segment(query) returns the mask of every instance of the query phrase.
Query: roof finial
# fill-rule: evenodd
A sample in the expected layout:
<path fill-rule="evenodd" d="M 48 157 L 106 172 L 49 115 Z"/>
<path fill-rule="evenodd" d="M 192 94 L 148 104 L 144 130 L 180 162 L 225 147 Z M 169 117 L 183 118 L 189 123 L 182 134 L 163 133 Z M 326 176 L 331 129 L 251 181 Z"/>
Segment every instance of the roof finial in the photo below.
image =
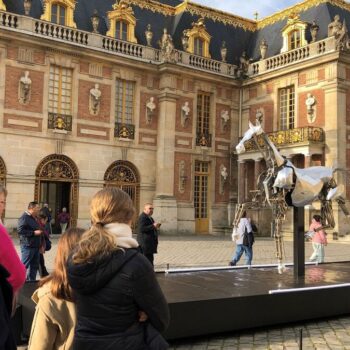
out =
<path fill-rule="evenodd" d="M 260 14 L 256 11 L 253 15 L 254 15 L 256 22 L 258 19 L 258 15 Z"/>

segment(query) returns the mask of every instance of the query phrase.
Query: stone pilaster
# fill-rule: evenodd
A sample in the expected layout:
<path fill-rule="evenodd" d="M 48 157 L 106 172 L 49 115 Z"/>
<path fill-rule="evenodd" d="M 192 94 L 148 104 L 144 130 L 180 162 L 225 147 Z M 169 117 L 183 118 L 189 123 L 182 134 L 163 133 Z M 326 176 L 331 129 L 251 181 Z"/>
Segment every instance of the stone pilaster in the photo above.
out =
<path fill-rule="evenodd" d="M 244 203 L 246 198 L 246 162 L 244 161 L 239 161 L 238 164 L 238 171 L 239 175 L 238 182 L 238 203 Z"/>
<path fill-rule="evenodd" d="M 177 96 L 169 92 L 165 92 L 158 96 L 159 102 L 158 137 L 157 146 L 156 195 L 153 202 L 155 209 L 154 214 L 155 220 L 162 223 L 161 233 L 176 234 L 178 227 L 177 216 L 177 203 L 174 194 L 174 156 L 176 107 Z"/>

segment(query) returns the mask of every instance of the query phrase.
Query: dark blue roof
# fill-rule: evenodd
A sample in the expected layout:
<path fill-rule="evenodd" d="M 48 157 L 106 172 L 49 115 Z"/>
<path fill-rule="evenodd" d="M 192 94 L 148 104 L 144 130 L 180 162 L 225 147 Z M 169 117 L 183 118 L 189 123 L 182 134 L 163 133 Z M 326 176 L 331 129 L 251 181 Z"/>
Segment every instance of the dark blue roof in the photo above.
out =
<path fill-rule="evenodd" d="M 267 57 L 276 55 L 280 52 L 282 45 L 281 31 L 287 23 L 287 18 L 282 19 L 255 31 L 246 30 L 241 27 L 223 23 L 222 21 L 205 18 L 205 25 L 208 32 L 211 36 L 210 53 L 213 59 L 221 60 L 220 51 L 222 41 L 226 42 L 227 50 L 227 62 L 236 64 L 244 49 L 250 57 L 257 61 L 260 57 L 259 44 L 264 37 L 268 44 Z M 174 16 L 169 16 L 140 7 L 136 5 L 132 5 L 137 22 L 135 36 L 140 44 L 146 45 L 145 32 L 147 24 L 151 24 L 154 35 L 152 45 L 157 48 L 164 28 L 171 34 L 176 48 L 182 50 L 181 38 L 183 30 L 192 28 L 192 23 L 197 21 L 199 17 L 188 12 L 184 12 Z M 79 0 L 76 4 L 74 19 L 78 28 L 87 31 L 92 31 L 91 16 L 96 8 L 101 19 L 98 30 L 101 34 L 105 34 L 108 29 L 107 12 L 112 10 L 115 0 Z M 315 20 L 320 27 L 317 40 L 327 38 L 328 25 L 333 19 L 336 14 L 340 14 L 341 22 L 345 19 L 349 29 L 350 22 L 350 12 L 329 3 L 323 3 L 298 13 L 301 20 L 311 24 Z M 20 14 L 24 14 L 23 0 L 3 0 L 8 11 Z M 42 0 L 33 0 L 30 16 L 39 19 L 43 12 Z M 183 0 L 159 0 L 159 2 L 167 5 L 174 6 L 181 4 Z M 309 29 L 306 31 L 306 40 L 311 40 Z"/>

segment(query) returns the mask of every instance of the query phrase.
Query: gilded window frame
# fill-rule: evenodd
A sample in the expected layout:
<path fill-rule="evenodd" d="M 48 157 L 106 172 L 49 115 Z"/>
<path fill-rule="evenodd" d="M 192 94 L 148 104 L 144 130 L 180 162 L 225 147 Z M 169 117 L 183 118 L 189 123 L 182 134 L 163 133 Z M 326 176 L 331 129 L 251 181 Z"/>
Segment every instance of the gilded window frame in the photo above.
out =
<path fill-rule="evenodd" d="M 44 12 L 41 17 L 41 20 L 45 20 L 46 21 L 51 22 L 52 14 L 52 6 L 56 4 L 66 8 L 66 11 L 65 26 L 76 28 L 76 24 L 74 20 L 74 13 L 76 4 L 76 0 L 44 0 Z"/>

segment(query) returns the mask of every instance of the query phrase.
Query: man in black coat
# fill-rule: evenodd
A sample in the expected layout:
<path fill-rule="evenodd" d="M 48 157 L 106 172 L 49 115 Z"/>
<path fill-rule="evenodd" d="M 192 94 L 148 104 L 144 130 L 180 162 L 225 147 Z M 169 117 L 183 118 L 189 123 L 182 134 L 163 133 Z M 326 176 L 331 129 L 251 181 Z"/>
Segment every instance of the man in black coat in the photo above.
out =
<path fill-rule="evenodd" d="M 18 221 L 18 233 L 20 238 L 21 258 L 22 263 L 26 266 L 27 272 L 27 281 L 35 281 L 37 273 L 39 266 L 39 250 L 41 239 L 42 230 L 41 230 L 36 218 L 39 212 L 39 206 L 37 202 L 30 202 L 28 206 L 28 210 L 24 212 Z"/>
<path fill-rule="evenodd" d="M 144 211 L 140 215 L 138 221 L 138 235 L 137 239 L 140 246 L 142 250 L 142 252 L 151 263 L 153 265 L 154 258 L 153 254 L 157 253 L 158 239 L 158 230 L 161 224 L 154 221 L 152 217 L 153 212 L 154 208 L 151 203 L 146 203 L 144 206 Z"/>

